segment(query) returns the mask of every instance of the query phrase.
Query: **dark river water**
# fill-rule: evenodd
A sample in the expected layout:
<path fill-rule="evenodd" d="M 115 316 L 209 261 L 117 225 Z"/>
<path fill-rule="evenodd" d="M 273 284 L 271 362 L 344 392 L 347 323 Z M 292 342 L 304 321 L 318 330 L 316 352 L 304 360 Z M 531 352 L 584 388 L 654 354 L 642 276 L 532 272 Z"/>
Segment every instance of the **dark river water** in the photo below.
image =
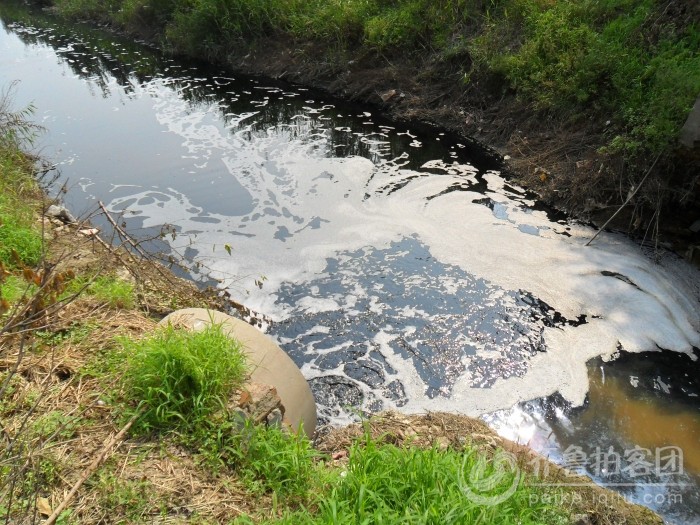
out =
<path fill-rule="evenodd" d="M 621 234 L 607 233 L 585 248 L 594 230 L 550 212 L 500 175 L 498 162 L 464 140 L 435 129 L 387 121 L 372 108 L 357 107 L 307 89 L 164 57 L 152 48 L 107 34 L 0 7 L 0 78 L 4 87 L 19 79 L 13 95 L 18 108 L 33 103 L 35 120 L 47 128 L 36 149 L 58 166 L 60 181 L 69 185 L 64 200 L 75 214 L 87 216 L 101 200 L 138 237 L 154 236 L 166 225 L 175 234 L 150 246 L 181 256 L 191 278 L 219 286 L 256 313 L 263 329 L 291 355 L 313 387 L 322 421 L 336 425 L 385 408 L 413 412 L 444 410 L 482 417 L 503 435 L 519 441 L 661 513 L 671 523 L 697 522 L 700 514 L 700 389 L 698 369 L 700 276 L 673 254 L 664 254 L 656 265 L 648 253 Z"/>

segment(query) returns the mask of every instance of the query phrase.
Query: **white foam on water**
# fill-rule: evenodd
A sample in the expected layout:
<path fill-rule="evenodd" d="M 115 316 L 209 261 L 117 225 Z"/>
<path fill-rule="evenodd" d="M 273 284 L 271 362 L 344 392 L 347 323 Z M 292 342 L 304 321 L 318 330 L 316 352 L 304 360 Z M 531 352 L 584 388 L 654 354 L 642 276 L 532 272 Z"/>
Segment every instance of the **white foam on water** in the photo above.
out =
<path fill-rule="evenodd" d="M 437 260 L 489 281 L 494 287 L 494 300 L 502 298 L 502 291 L 523 290 L 542 300 L 571 320 L 585 314 L 588 324 L 543 329 L 547 350 L 530 358 L 525 375 L 499 380 L 490 389 L 471 388 L 469 370 L 457 381 L 449 397 L 426 398 L 426 386 L 410 360 L 396 353 L 387 343 L 396 335 L 380 329 L 373 340 L 402 383 L 408 400 L 404 411 L 449 410 L 474 415 L 511 406 L 518 402 L 559 392 L 575 405 L 583 402 L 588 386 L 586 361 L 598 355 L 611 356 L 619 346 L 633 352 L 662 348 L 690 354 L 693 346 L 700 347 L 699 273 L 669 254 L 657 265 L 625 236 L 604 233 L 590 246 L 584 246 L 595 232 L 586 226 L 551 222 L 543 211 L 532 211 L 518 188 L 506 189 L 503 178 L 495 171 L 484 175 L 493 209 L 479 202 L 485 194 L 461 190 L 436 196 L 455 183 L 466 185 L 476 183 L 477 170 L 471 166 L 432 160 L 418 170 L 407 169 L 405 157 L 374 163 L 362 157 L 335 158 L 321 121 L 302 116 L 285 125 L 253 132 L 254 112 L 228 117 L 227 124 L 212 122 L 211 112 L 195 110 L 178 95 L 153 82 L 145 91 L 153 95 L 158 122 L 169 132 L 181 136 L 185 150 L 199 161 L 219 158 L 221 167 L 249 192 L 254 210 L 241 216 L 209 213 L 175 190 L 162 190 L 157 202 L 131 204 L 128 210 L 137 211 L 147 227 L 171 222 L 185 235 L 197 231 L 191 246 L 216 278 L 224 279 L 236 299 L 279 322 L 296 312 L 308 313 L 352 309 L 367 292 L 359 284 L 351 296 L 301 298 L 294 305 L 278 302 L 278 291 L 284 283 L 312 282 L 326 268 L 326 259 L 366 247 L 382 248 L 405 237 L 416 236 Z M 308 364 L 301 367 L 308 378 L 343 373 L 341 367 L 321 372 Z M 380 315 L 385 308 L 373 296 L 369 310 Z M 116 211 L 130 196 L 113 200 L 109 206 Z M 252 284 L 262 276 L 266 277 L 261 287 Z M 399 191 L 388 191 L 398 183 L 403 185 Z M 136 196 L 158 193 L 150 189 Z M 204 216 L 210 223 L 192 220 Z M 368 386 L 359 385 L 369 395 Z"/>

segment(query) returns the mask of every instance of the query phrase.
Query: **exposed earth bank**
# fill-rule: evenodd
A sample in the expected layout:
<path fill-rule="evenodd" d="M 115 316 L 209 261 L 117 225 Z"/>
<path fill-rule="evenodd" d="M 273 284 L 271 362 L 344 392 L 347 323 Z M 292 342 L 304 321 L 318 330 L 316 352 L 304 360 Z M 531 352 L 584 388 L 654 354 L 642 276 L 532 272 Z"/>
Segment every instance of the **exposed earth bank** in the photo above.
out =
<path fill-rule="evenodd" d="M 266 39 L 257 42 L 244 54 L 228 56 L 224 64 L 243 73 L 281 79 L 324 91 L 341 98 L 375 107 L 390 118 L 409 123 L 423 123 L 458 134 L 466 139 L 477 143 L 503 162 L 504 172 L 535 193 L 545 202 L 580 219 L 601 227 L 612 217 L 635 186 L 629 182 L 635 178 L 625 173 L 625 160 L 602 154 L 598 150 L 605 142 L 606 122 L 590 121 L 580 126 L 570 126 L 555 116 L 533 112 L 513 94 L 503 93 L 502 86 L 476 84 L 466 92 L 454 81 L 459 72 L 430 54 L 419 57 L 385 56 L 373 53 L 343 54 L 334 61 L 320 60 L 326 50 L 317 43 Z M 644 199 L 631 200 L 607 227 L 623 230 L 635 237 L 654 242 L 648 232 L 658 226 L 661 245 L 674 250 L 696 265 L 700 265 L 700 230 L 695 222 L 700 219 L 700 187 L 696 183 L 682 207 L 662 207 L 660 223 L 656 224 L 655 209 Z M 700 154 L 679 145 L 677 170 L 697 170 Z M 620 184 L 619 191 L 610 191 L 615 183 Z"/>

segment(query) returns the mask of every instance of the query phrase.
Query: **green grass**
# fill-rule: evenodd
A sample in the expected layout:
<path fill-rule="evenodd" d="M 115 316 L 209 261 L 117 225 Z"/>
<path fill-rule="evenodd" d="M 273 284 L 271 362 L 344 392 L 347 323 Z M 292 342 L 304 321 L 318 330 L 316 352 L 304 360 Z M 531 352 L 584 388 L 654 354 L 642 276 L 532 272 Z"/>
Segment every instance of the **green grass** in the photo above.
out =
<path fill-rule="evenodd" d="M 15 275 L 11 274 L 6 276 L 4 280 L 0 284 L 0 297 L 8 302 L 10 307 L 23 298 L 31 296 L 36 291 L 37 287 L 32 283 L 28 283 L 23 279 Z"/>
<path fill-rule="evenodd" d="M 309 501 L 312 487 L 325 477 L 318 473 L 314 460 L 317 454 L 303 433 L 295 434 L 279 428 L 253 424 L 235 412 L 229 412 L 228 401 L 233 391 L 242 385 L 247 373 L 245 358 L 240 343 L 223 333 L 221 325 L 213 324 L 200 331 L 185 331 L 168 326 L 141 340 L 121 339 L 122 349 L 112 353 L 110 358 L 96 365 L 89 373 L 106 379 L 120 374 L 127 379 L 125 398 L 131 408 L 126 408 L 125 415 L 130 416 L 136 410 L 141 414 L 135 425 L 135 433 L 140 434 L 151 431 L 177 431 L 171 437 L 192 451 L 200 463 L 213 473 L 234 472 L 253 494 L 271 493 L 288 504 Z M 124 411 L 123 404 L 117 411 Z"/>
<path fill-rule="evenodd" d="M 242 384 L 247 372 L 245 357 L 240 343 L 227 336 L 220 325 L 213 324 L 200 331 L 178 330 L 170 326 L 161 329 L 152 335 L 141 340 L 123 339 L 122 343 L 127 360 L 125 377 L 128 383 L 128 398 L 143 412 L 136 426 L 142 430 L 164 430 L 193 427 L 217 410 L 224 408 L 231 392 Z"/>
<path fill-rule="evenodd" d="M 279 428 L 253 424 L 249 421 L 242 421 L 234 415 L 225 419 L 217 418 L 201 422 L 189 435 L 183 437 L 183 442 L 195 451 L 200 462 L 205 465 L 214 472 L 235 472 L 251 492 L 258 494 L 270 493 L 289 504 L 306 502 L 310 497 L 311 489 L 321 484 L 322 474 L 313 461 L 318 455 L 308 438 L 302 433 L 292 433 Z"/>
<path fill-rule="evenodd" d="M 14 268 L 24 265 L 29 266 L 35 266 L 40 260 L 42 253 L 42 241 L 41 234 L 33 227 L 16 219 L 12 212 L 3 206 L 3 202 L 0 202 L 0 261 L 5 267 Z"/>
<path fill-rule="evenodd" d="M 32 176 L 32 160 L 22 152 L 21 147 L 31 144 L 39 128 L 30 123 L 29 119 L 33 110 L 31 106 L 20 111 L 12 108 L 12 92 L 14 84 L 2 87 L 0 94 L 0 275 L 3 268 L 17 268 L 36 265 L 41 257 L 43 245 L 40 230 L 33 221 L 33 210 L 27 203 L 27 198 L 36 192 L 37 185 Z"/>
<path fill-rule="evenodd" d="M 326 490 L 316 495 L 313 504 L 273 522 L 280 524 L 359 524 L 372 523 L 395 524 L 456 524 L 473 523 L 496 524 L 565 524 L 569 522 L 568 511 L 543 503 L 542 489 L 527 486 L 519 476 L 507 475 L 487 493 L 481 496 L 496 496 L 504 492 L 508 496 L 502 501 L 483 500 L 475 501 L 469 493 L 470 474 L 478 471 L 484 479 L 496 473 L 496 463 L 487 459 L 489 453 L 469 448 L 462 450 L 430 448 L 424 449 L 408 445 L 400 447 L 365 437 L 354 444 L 350 451 L 348 465 L 341 471 L 335 470 L 335 476 L 327 478 Z"/>
<path fill-rule="evenodd" d="M 253 494 L 268 493 L 274 495 L 282 515 L 279 519 L 266 519 L 264 523 L 287 524 L 436 524 L 462 523 L 566 525 L 570 519 L 570 509 L 552 506 L 551 502 L 556 500 L 549 489 L 529 485 L 531 479 L 520 471 L 517 460 L 503 464 L 501 457 L 512 458 L 506 452 L 477 449 L 468 445 L 462 449 L 421 448 L 408 444 L 398 446 L 365 436 L 355 441 L 349 452 L 349 463 L 340 466 L 328 463 L 314 450 L 306 437 L 271 428 L 213 420 L 210 424 L 200 426 L 189 435 L 189 445 L 197 450 L 200 458 L 218 474 L 223 468 L 236 473 Z M 253 523 L 252 517 L 242 516 L 235 523 Z M 478 485 L 478 481 L 497 479 L 495 483 Z"/>
<path fill-rule="evenodd" d="M 71 281 L 64 294 L 68 295 L 76 293 L 82 290 L 88 295 L 92 296 L 99 301 L 113 308 L 132 309 L 136 305 L 134 285 L 127 281 L 108 275 L 102 275 L 92 278 L 86 275 L 80 275 Z"/>
<path fill-rule="evenodd" d="M 33 215 L 32 210 L 25 202 L 24 196 L 36 187 L 27 171 L 27 160 L 14 150 L 0 148 L 0 215 L 0 263 L 7 268 L 15 268 L 36 265 L 41 258 L 43 246 L 41 233 L 37 225 L 32 222 Z"/>

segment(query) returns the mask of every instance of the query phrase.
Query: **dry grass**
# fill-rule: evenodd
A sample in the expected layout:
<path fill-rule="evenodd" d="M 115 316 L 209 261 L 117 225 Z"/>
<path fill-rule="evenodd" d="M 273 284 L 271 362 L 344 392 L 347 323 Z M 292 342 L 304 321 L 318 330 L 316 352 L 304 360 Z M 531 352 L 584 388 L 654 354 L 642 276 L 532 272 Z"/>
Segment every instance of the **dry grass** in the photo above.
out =
<path fill-rule="evenodd" d="M 87 294 L 69 298 L 49 309 L 39 322 L 20 332 L 4 332 L 0 337 L 0 381 L 15 369 L 10 385 L 0 404 L 2 441 L 4 447 L 13 446 L 17 452 L 14 462 L 0 488 L 6 490 L 14 482 L 15 504 L 23 508 L 12 518 L 19 523 L 36 523 L 59 505 L 120 426 L 111 402 L 112 395 L 119 390 L 122 380 L 117 376 L 107 378 L 89 371 L 119 348 L 116 339 L 120 336 L 140 337 L 153 331 L 161 317 L 174 309 L 188 306 L 225 307 L 223 300 L 201 291 L 193 283 L 178 278 L 156 262 L 133 256 L 123 248 L 114 248 L 105 242 L 79 233 L 86 225 L 66 226 L 44 219 L 44 228 L 50 241 L 48 258 L 55 273 L 69 270 L 77 275 L 113 275 L 132 282 L 137 296 L 137 305 L 132 309 L 115 308 Z M 197 464 L 191 454 L 168 443 L 138 442 L 128 439 L 120 446 L 107 451 L 107 459 L 79 490 L 64 521 L 79 523 L 106 523 L 123 521 L 184 522 L 197 515 L 205 521 L 224 522 L 243 512 L 257 513 L 261 498 L 251 498 L 235 478 L 216 478 Z"/>

